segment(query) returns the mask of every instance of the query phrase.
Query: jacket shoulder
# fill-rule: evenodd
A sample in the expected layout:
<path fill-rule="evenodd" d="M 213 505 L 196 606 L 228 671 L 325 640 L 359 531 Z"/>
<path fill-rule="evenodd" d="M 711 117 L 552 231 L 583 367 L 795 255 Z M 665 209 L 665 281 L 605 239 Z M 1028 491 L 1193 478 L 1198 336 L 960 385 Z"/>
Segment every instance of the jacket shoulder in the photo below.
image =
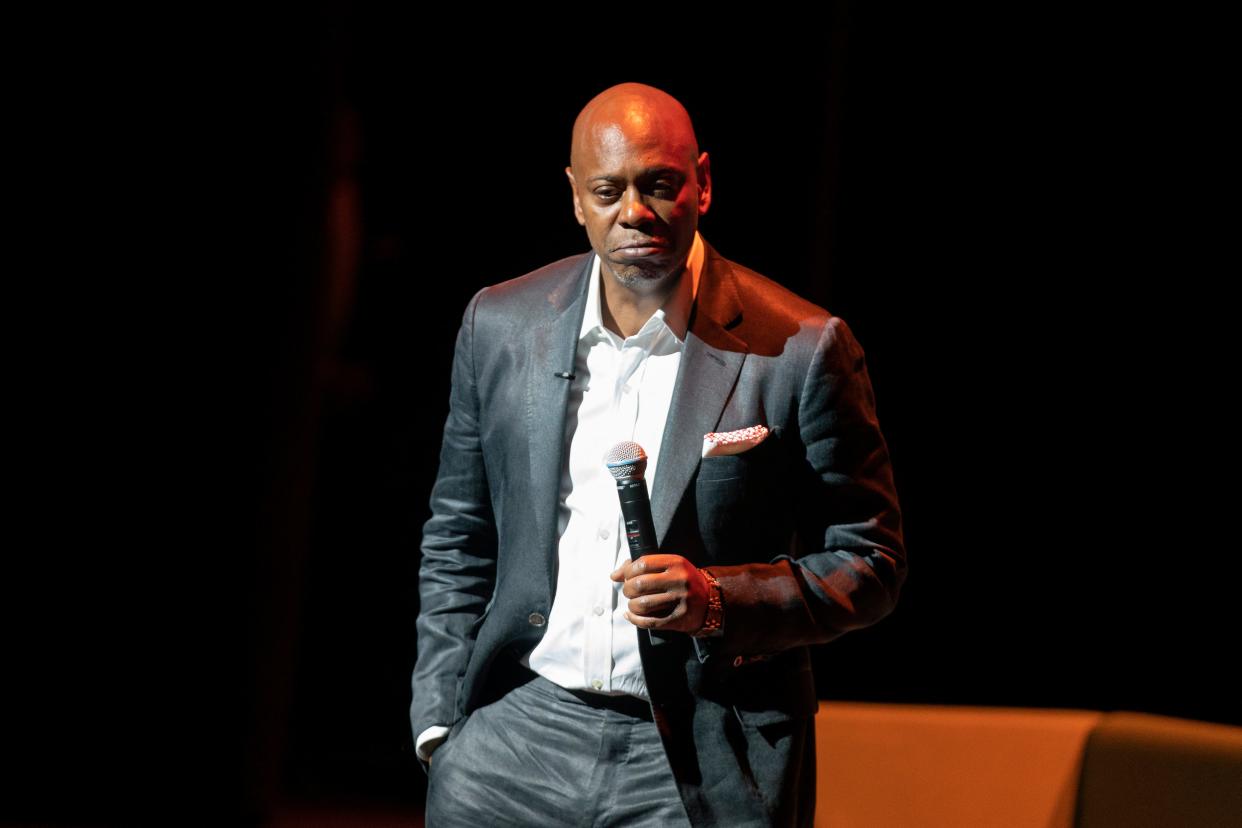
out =
<path fill-rule="evenodd" d="M 807 321 L 818 320 L 821 325 L 834 315 L 828 310 L 804 298 L 773 279 L 739 263 L 730 260 L 739 293 L 747 312 L 776 317 L 792 321 Z"/>
<path fill-rule="evenodd" d="M 510 319 L 517 317 L 529 324 L 534 315 L 566 305 L 573 298 L 574 292 L 580 285 L 579 278 L 591 260 L 592 250 L 557 260 L 525 274 L 482 288 L 476 295 L 477 315 L 485 320 L 497 314 Z"/>
<path fill-rule="evenodd" d="M 808 355 L 825 334 L 825 329 L 844 327 L 844 321 L 825 308 L 803 297 L 771 278 L 738 262 L 720 257 L 730 270 L 742 310 L 740 320 L 729 330 L 747 342 L 753 352 L 762 355 Z"/>

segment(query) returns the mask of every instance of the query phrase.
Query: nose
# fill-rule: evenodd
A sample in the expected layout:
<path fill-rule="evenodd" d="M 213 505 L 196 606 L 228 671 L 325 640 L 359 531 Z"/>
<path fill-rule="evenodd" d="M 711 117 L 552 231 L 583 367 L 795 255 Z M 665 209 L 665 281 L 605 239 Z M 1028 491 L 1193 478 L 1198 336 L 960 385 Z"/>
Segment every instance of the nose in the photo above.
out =
<path fill-rule="evenodd" d="M 652 222 L 655 218 L 654 214 L 646 204 L 642 195 L 637 186 L 631 185 L 626 190 L 622 198 L 620 221 L 625 226 L 638 226 Z"/>

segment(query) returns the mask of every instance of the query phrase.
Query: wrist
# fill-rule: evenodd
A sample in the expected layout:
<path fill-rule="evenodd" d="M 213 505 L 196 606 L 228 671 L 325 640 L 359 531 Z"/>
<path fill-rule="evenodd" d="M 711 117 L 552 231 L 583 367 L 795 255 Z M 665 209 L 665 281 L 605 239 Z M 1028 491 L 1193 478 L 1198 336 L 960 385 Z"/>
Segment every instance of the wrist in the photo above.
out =
<path fill-rule="evenodd" d="M 703 575 L 708 585 L 708 603 L 703 623 L 698 630 L 692 633 L 692 637 L 718 637 L 723 635 L 723 617 L 724 613 L 723 594 L 719 583 L 709 569 L 701 567 L 700 571 Z"/>

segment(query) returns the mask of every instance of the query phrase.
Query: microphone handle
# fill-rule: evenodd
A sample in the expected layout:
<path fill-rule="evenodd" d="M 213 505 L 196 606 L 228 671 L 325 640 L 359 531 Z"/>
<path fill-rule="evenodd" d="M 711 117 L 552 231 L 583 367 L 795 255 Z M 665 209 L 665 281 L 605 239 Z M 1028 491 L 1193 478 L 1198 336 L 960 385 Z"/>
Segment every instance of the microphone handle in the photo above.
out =
<path fill-rule="evenodd" d="M 655 531 L 647 488 L 644 479 L 617 480 L 617 488 L 632 561 L 644 555 L 658 552 Z"/>

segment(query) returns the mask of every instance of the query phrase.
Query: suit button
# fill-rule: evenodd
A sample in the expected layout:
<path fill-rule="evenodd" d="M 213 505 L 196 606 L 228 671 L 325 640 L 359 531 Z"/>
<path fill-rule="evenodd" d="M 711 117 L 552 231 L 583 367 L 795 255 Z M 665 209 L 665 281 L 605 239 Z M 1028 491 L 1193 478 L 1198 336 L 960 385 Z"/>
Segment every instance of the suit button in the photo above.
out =
<path fill-rule="evenodd" d="M 739 655 L 734 659 L 733 664 L 734 667 L 740 667 L 744 661 L 743 657 Z"/>
<path fill-rule="evenodd" d="M 537 612 L 529 614 L 528 619 L 529 623 L 533 626 L 540 627 L 544 625 L 546 620 L 544 615 Z"/>

